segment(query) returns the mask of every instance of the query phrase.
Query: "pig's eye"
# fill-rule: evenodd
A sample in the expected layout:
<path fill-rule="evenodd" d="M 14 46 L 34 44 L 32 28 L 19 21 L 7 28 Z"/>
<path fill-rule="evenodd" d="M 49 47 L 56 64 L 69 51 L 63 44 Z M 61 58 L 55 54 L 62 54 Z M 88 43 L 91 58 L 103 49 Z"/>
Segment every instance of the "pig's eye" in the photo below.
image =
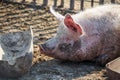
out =
<path fill-rule="evenodd" d="M 59 47 L 59 48 L 62 52 L 69 51 L 69 50 L 71 46 L 71 44 L 70 44 L 62 43 L 64 44 L 60 44 Z"/>

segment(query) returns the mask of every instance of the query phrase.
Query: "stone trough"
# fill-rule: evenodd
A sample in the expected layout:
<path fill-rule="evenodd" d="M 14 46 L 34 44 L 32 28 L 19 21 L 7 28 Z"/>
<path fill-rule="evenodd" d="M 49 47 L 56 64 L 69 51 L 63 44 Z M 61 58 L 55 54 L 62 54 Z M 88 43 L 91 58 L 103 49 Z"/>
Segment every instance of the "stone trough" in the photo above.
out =
<path fill-rule="evenodd" d="M 6 33 L 2 35 L 0 35 L 0 77 L 7 77 L 14 78 L 19 77 L 26 73 L 30 68 L 32 63 L 33 47 L 33 37 L 32 33 L 33 35 L 31 28 L 25 31 L 14 32 L 10 33 Z"/>
<path fill-rule="evenodd" d="M 120 57 L 118 57 L 118 58 L 112 61 L 107 64 L 106 65 L 107 71 L 107 75 L 109 78 L 109 80 L 120 80 Z"/>

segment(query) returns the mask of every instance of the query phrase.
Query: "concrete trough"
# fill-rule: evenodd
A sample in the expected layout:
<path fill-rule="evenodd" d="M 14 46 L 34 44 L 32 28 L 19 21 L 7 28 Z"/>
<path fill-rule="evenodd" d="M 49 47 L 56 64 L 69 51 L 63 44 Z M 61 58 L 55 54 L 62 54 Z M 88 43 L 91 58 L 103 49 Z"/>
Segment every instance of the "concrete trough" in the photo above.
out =
<path fill-rule="evenodd" d="M 109 79 L 110 80 L 120 80 L 120 57 L 118 57 L 118 58 L 112 61 L 107 64 L 106 63 L 107 75 Z"/>

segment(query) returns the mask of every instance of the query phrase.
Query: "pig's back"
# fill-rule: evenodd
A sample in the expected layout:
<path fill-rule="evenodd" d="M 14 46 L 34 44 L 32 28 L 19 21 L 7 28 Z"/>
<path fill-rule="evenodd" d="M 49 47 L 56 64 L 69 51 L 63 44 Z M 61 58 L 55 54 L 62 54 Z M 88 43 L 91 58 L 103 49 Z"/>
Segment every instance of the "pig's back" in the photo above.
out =
<path fill-rule="evenodd" d="M 105 6 L 100 6 L 95 8 L 89 9 L 88 9 L 85 11 L 79 13 L 74 16 L 73 16 L 77 23 L 79 23 L 83 28 L 84 32 L 86 32 L 86 34 L 92 34 L 97 33 L 97 34 L 105 32 L 109 30 L 120 30 L 120 5 L 103 5 Z"/>
<path fill-rule="evenodd" d="M 96 56 L 103 54 L 112 53 L 109 55 L 115 55 L 114 58 L 119 55 L 120 49 L 120 5 L 107 5 L 103 6 L 100 6 L 95 8 L 89 9 L 85 11 L 79 13 L 74 16 L 73 16 L 76 22 L 80 24 L 83 29 L 85 33 L 85 35 L 80 38 L 81 42 L 81 46 L 82 46 L 81 48 L 84 53 L 87 54 L 86 59 L 90 60 L 91 59 Z M 113 53 L 115 54 L 112 54 Z"/>

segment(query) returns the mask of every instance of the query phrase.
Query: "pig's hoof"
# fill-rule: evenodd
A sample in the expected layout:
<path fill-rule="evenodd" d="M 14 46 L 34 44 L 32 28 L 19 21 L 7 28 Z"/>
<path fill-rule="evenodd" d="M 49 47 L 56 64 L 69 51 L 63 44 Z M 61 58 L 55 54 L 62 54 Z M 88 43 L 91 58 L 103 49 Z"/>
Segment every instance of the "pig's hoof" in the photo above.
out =
<path fill-rule="evenodd" d="M 26 31 L 20 32 L 15 32 L 7 34 L 1 35 L 0 36 L 0 77 L 7 77 L 14 78 L 19 77 L 26 73 L 30 68 L 32 64 L 32 60 L 33 46 L 33 38 L 31 29 Z"/>

